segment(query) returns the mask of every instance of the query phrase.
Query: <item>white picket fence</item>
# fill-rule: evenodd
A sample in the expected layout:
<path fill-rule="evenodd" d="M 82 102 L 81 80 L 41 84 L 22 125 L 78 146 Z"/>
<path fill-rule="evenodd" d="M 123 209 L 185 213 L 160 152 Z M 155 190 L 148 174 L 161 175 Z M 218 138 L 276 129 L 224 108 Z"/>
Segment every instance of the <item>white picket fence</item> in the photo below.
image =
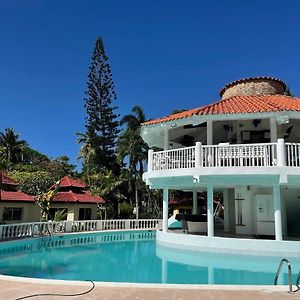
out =
<path fill-rule="evenodd" d="M 46 222 L 22 223 L 0 225 L 0 240 L 22 238 L 27 237 L 49 235 L 60 233 L 85 232 L 90 231 L 122 230 L 155 230 L 161 228 L 162 224 L 162 219 L 131 219 L 121 220 L 117 220 L 97 220 L 75 221 Z"/>

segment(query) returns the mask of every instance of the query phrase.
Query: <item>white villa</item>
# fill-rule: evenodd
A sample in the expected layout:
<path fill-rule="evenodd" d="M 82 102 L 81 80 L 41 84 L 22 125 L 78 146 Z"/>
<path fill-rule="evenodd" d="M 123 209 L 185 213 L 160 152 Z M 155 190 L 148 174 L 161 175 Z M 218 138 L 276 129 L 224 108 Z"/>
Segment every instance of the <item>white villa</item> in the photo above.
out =
<path fill-rule="evenodd" d="M 168 231 L 168 212 L 169 190 L 193 191 L 193 213 L 198 213 L 197 192 L 207 191 L 207 225 L 204 233 L 210 238 L 217 236 L 214 224 L 213 192 L 223 192 L 224 218 L 224 231 L 218 240 L 218 244 L 222 243 L 221 237 L 259 237 L 274 236 L 276 241 L 267 241 L 274 243 L 284 240 L 292 240 L 300 238 L 300 99 L 285 95 L 286 84 L 279 79 L 268 77 L 258 77 L 238 80 L 227 85 L 220 92 L 221 98 L 218 102 L 151 121 L 142 124 L 141 136 L 149 146 L 164 149 L 155 152 L 151 149 L 148 154 L 148 170 L 143 177 L 145 181 L 151 188 L 163 190 L 163 231 L 157 237 L 171 243 L 175 234 Z M 188 237 L 202 240 L 203 236 L 176 234 L 177 242 Z M 205 239 L 209 243 L 214 239 Z"/>

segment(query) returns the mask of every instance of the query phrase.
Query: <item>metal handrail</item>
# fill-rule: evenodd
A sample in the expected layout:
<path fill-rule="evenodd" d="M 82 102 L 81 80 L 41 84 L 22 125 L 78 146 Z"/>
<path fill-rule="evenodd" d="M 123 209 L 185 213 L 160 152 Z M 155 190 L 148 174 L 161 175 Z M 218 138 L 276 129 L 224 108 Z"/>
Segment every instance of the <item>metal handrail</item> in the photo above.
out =
<path fill-rule="evenodd" d="M 296 282 L 296 286 L 299 288 L 300 272 L 300 269 L 299 272 L 297 276 Z"/>
<path fill-rule="evenodd" d="M 277 281 L 282 268 L 284 261 L 287 264 L 288 270 L 289 288 L 289 293 L 293 293 L 292 288 L 292 276 L 291 265 L 288 259 L 284 258 L 285 259 L 282 259 L 279 265 L 274 281 L 274 285 L 277 285 Z"/>

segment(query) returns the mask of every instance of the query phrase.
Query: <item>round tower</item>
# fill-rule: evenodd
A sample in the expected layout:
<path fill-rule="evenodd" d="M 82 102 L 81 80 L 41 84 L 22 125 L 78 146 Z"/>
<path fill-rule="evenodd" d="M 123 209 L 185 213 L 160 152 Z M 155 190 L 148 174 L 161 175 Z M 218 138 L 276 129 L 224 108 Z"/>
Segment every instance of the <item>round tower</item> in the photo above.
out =
<path fill-rule="evenodd" d="M 272 95 L 279 94 L 283 95 L 286 89 L 286 84 L 282 80 L 270 77 L 257 77 L 255 78 L 250 78 L 242 79 L 235 81 L 231 82 L 221 89 L 220 94 L 222 100 L 230 98 L 236 96 L 240 96 L 263 95 Z"/>

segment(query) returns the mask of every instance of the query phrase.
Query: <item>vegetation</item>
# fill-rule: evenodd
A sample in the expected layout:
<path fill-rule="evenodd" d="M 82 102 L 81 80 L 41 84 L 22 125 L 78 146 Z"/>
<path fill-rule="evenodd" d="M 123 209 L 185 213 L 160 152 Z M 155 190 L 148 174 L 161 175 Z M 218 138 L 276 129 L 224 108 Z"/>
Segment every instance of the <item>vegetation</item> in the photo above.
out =
<path fill-rule="evenodd" d="M 19 139 L 19 134 L 15 132 L 13 128 L 6 128 L 5 131 L 0 133 L 0 158 L 2 162 L 5 162 L 7 167 L 15 163 L 22 162 L 23 160 L 24 149 L 28 146 L 27 145 L 26 141 L 22 140 Z"/>
<path fill-rule="evenodd" d="M 30 172 L 22 171 L 17 171 L 15 170 L 9 173 L 10 177 L 19 183 L 19 188 L 24 192 L 31 195 L 38 195 L 48 190 L 53 184 L 54 181 L 55 183 L 55 178 L 48 173 L 49 172 L 41 171 Z"/>
<path fill-rule="evenodd" d="M 57 193 L 59 188 L 60 182 L 58 182 L 60 181 L 56 182 L 54 186 L 50 188 L 47 192 L 42 193 L 37 196 L 36 204 L 41 208 L 41 221 L 53 220 L 53 218 L 50 213 L 51 203 L 53 199 L 53 198 Z"/>
<path fill-rule="evenodd" d="M 140 135 L 140 127 L 142 123 L 146 121 L 146 117 L 142 108 L 138 106 L 134 106 L 132 110 L 132 114 L 125 115 L 120 122 L 121 125 L 127 125 L 126 129 L 120 134 L 117 144 L 117 156 L 119 161 L 123 166 L 125 158 L 128 162 L 127 164 L 128 172 L 128 179 L 129 193 L 134 193 L 136 213 L 136 217 L 139 218 L 139 208 L 140 204 L 139 189 L 143 184 L 141 180 L 144 168 L 144 162 L 146 161 L 147 157 L 148 146 L 142 139 Z"/>
<path fill-rule="evenodd" d="M 92 61 L 89 70 L 85 103 L 86 112 L 87 114 L 85 128 L 86 126 L 86 133 L 81 137 L 85 136 L 85 141 L 81 141 L 87 144 L 87 148 L 91 147 L 93 150 L 93 159 L 94 163 L 93 167 L 98 171 L 107 170 L 115 170 L 117 167 L 116 159 L 114 151 L 119 130 L 118 128 L 119 124 L 117 120 L 118 116 L 114 111 L 118 108 L 112 102 L 116 99 L 116 95 L 110 66 L 108 62 L 108 58 L 105 53 L 104 46 L 102 39 L 98 37 L 92 56 Z M 86 152 L 86 155 L 92 153 Z"/>
<path fill-rule="evenodd" d="M 124 116 L 118 121 L 118 116 L 115 112 L 117 108 L 113 103 L 116 99 L 111 70 L 102 39 L 97 38 L 89 71 L 85 103 L 86 114 L 85 123 L 85 132 L 77 132 L 77 142 L 81 145 L 78 157 L 82 162 L 82 168 L 80 172 L 75 171 L 76 166 L 71 164 L 68 157 L 64 155 L 53 159 L 42 153 L 30 147 L 26 140 L 20 140 L 20 135 L 12 128 L 6 128 L 4 132 L 0 132 L 0 170 L 6 171 L 10 177 L 17 181 L 21 190 L 26 193 L 37 196 L 37 204 L 41 207 L 44 219 L 64 219 L 66 214 L 62 211 L 55 212 L 55 216 L 50 216 L 50 205 L 58 187 L 50 189 L 54 183 L 66 175 L 78 178 L 88 183 L 92 192 L 104 198 L 106 202 L 106 210 L 99 209 L 98 216 L 102 218 L 155 218 L 161 215 L 162 196 L 160 191 L 150 190 L 141 179 L 147 160 L 148 145 L 140 137 L 140 125 L 147 120 L 142 107 L 138 106 L 133 107 L 131 113 Z M 124 128 L 120 131 L 119 126 Z"/>

